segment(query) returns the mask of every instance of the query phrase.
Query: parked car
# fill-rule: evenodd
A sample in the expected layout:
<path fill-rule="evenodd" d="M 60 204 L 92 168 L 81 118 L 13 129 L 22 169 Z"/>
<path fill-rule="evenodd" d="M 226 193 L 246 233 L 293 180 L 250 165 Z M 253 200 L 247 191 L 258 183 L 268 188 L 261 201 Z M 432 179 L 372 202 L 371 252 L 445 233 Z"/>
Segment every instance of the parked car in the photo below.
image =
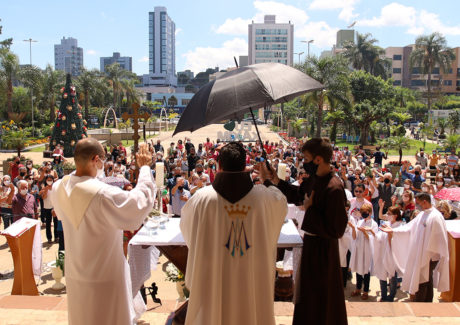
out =
<path fill-rule="evenodd" d="M 261 120 L 257 118 L 256 120 L 256 124 L 258 125 L 262 125 L 265 124 L 264 121 Z M 253 119 L 251 118 L 246 118 L 241 121 L 243 122 L 248 122 L 253 123 Z"/>

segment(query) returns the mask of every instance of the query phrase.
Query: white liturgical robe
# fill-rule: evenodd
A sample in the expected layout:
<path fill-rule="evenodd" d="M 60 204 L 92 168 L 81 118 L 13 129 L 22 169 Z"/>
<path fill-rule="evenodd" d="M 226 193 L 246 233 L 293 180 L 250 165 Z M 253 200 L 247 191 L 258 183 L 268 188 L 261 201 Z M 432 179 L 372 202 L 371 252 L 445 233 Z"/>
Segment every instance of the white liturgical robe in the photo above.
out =
<path fill-rule="evenodd" d="M 190 297 L 186 320 L 186 325 L 235 325 L 274 325 L 274 284 L 277 241 L 287 212 L 287 202 L 285 196 L 274 186 L 266 187 L 262 185 L 256 185 L 244 197 L 234 204 L 231 203 L 218 194 L 211 185 L 196 192 L 183 208 L 180 227 L 186 243 L 189 248 L 185 281 L 190 291 Z"/>
<path fill-rule="evenodd" d="M 430 208 L 419 213 L 414 219 L 404 226 L 393 229 L 392 248 L 393 255 L 398 268 L 402 270 L 403 274 L 403 279 L 401 289 L 407 291 L 411 294 L 415 294 L 418 290 L 419 284 L 424 283 L 429 281 L 430 261 L 439 261 L 433 272 L 433 285 L 440 292 L 444 292 L 449 290 L 449 256 L 446 223 L 442 215 L 436 208 Z"/>
<path fill-rule="evenodd" d="M 135 316 L 128 264 L 124 256 L 122 246 L 123 230 L 135 230 L 139 228 L 145 218 L 152 209 L 155 195 L 155 184 L 149 167 L 145 166 L 140 169 L 137 186 L 131 191 L 124 191 L 117 187 L 105 184 L 91 177 L 79 177 L 74 175 L 54 183 L 51 195 L 52 204 L 57 215 L 62 221 L 65 238 L 66 255 L 65 260 L 65 273 L 67 288 L 69 324 L 73 325 L 118 324 L 122 325 L 135 324 Z M 82 209 L 77 208 L 68 209 L 76 204 L 88 208 Z M 85 182 L 90 186 L 80 186 Z M 86 187 L 91 193 L 85 192 Z"/>
<path fill-rule="evenodd" d="M 373 264 L 374 236 L 368 231 L 368 237 L 361 231 L 357 229 L 359 227 L 370 227 L 375 235 L 378 230 L 378 226 L 374 220 L 370 217 L 367 219 L 363 219 L 359 220 L 356 226 L 356 239 L 353 241 L 352 245 L 350 261 L 350 268 L 352 271 L 362 275 L 373 272 L 372 268 Z"/>

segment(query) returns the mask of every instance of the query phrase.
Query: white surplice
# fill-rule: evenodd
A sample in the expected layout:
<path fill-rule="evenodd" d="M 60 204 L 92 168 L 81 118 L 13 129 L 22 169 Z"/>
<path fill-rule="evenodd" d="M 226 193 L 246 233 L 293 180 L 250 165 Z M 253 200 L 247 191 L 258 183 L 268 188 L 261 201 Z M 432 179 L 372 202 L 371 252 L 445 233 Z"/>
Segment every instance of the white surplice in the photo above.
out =
<path fill-rule="evenodd" d="M 182 234 L 189 249 L 185 284 L 190 290 L 190 299 L 187 312 L 186 325 L 234 325 L 274 325 L 274 294 L 275 266 L 277 242 L 287 211 L 287 202 L 285 196 L 274 186 L 267 187 L 256 184 L 248 194 L 236 203 L 232 204 L 219 195 L 212 186 L 206 187 L 195 193 L 182 210 L 181 225 Z"/>
<path fill-rule="evenodd" d="M 138 183 L 132 191 L 124 191 L 117 187 L 108 185 L 89 177 L 80 177 L 72 175 L 61 184 L 62 180 L 55 183 L 50 196 L 56 213 L 62 221 L 65 238 L 66 255 L 65 260 L 65 273 L 67 288 L 69 325 L 116 324 L 135 324 L 135 315 L 129 269 L 128 265 L 123 253 L 122 244 L 123 230 L 137 230 L 144 219 L 152 209 L 154 201 L 156 187 L 149 167 L 145 166 L 140 169 Z M 90 181 L 99 188 L 92 198 L 81 194 L 81 198 L 72 196 L 73 189 L 77 188 L 77 184 Z M 70 201 L 88 205 L 79 225 L 75 226 L 75 218 L 68 215 L 73 213 L 67 209 Z M 63 188 L 70 197 L 68 201 L 62 202 L 62 192 Z"/>
<path fill-rule="evenodd" d="M 395 276 L 395 272 L 397 272 L 399 277 L 402 272 L 397 266 L 394 259 L 392 251 L 392 247 L 390 244 L 388 234 L 380 230 L 376 235 L 374 241 L 374 252 L 373 256 L 374 264 L 373 271 L 374 269 L 374 275 L 380 280 L 386 281 L 391 278 Z M 390 225 L 394 229 L 400 226 L 402 222 L 398 221 Z"/>
<path fill-rule="evenodd" d="M 347 253 L 352 250 L 352 242 L 353 244 L 352 231 L 351 226 L 347 224 L 347 226 L 343 235 L 339 240 L 339 251 L 340 261 L 341 267 L 347 267 Z M 354 224 L 356 223 L 355 218 L 348 215 L 348 220 Z"/>
<path fill-rule="evenodd" d="M 401 270 L 403 274 L 403 279 L 401 289 L 407 291 L 411 294 L 415 294 L 418 290 L 419 284 L 424 283 L 429 281 L 429 277 L 430 261 L 439 261 L 433 273 L 433 285 L 440 292 L 444 292 L 449 290 L 449 255 L 446 224 L 442 214 L 436 209 L 432 207 L 419 213 L 412 221 L 405 225 L 393 230 L 392 247 L 393 256 L 397 265 Z"/>
<path fill-rule="evenodd" d="M 359 227 L 370 227 L 375 234 L 376 234 L 378 230 L 378 226 L 376 222 L 370 217 L 367 219 L 362 219 L 357 222 L 356 226 L 356 238 L 357 239 L 353 240 L 351 253 L 350 264 L 350 269 L 355 272 L 361 275 L 364 275 L 370 272 L 372 273 L 373 259 L 373 252 L 374 236 L 368 231 L 367 233 L 369 237 L 368 239 L 361 231 L 357 229 Z"/>

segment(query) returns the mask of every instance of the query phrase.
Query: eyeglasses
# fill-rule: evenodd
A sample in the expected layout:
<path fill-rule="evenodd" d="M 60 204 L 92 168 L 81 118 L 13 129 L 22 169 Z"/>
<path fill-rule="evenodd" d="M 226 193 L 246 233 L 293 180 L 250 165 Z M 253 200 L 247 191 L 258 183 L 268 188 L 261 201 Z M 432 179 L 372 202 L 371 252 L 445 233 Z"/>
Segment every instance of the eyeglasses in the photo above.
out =
<path fill-rule="evenodd" d="M 363 193 L 363 191 L 355 191 L 355 193 Z"/>

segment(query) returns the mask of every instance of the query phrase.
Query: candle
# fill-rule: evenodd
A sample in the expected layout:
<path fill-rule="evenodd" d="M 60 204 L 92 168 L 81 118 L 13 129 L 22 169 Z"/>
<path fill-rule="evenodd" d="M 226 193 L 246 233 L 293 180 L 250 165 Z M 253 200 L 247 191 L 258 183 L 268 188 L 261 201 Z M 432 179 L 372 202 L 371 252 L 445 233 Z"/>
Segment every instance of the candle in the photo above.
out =
<path fill-rule="evenodd" d="M 162 162 L 157 162 L 155 167 L 156 171 L 156 176 L 155 180 L 157 188 L 161 188 L 164 184 L 164 163 Z"/>
<path fill-rule="evenodd" d="M 281 180 L 285 180 L 286 178 L 286 169 L 287 165 L 284 163 L 279 163 L 278 165 L 278 169 L 277 174 L 279 179 Z"/>

